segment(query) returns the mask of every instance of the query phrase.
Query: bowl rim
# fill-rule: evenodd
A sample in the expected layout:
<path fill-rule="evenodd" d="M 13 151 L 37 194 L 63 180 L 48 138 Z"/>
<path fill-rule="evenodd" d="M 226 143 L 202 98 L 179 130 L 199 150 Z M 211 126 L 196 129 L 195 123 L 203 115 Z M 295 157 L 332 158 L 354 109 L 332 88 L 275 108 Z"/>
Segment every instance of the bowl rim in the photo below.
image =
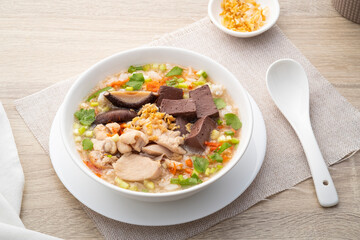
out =
<path fill-rule="evenodd" d="M 259 29 L 255 31 L 251 32 L 239 32 L 231 30 L 223 26 L 215 17 L 212 12 L 212 7 L 215 3 L 215 2 L 219 0 L 209 0 L 208 7 L 208 15 L 212 23 L 218 28 L 224 32 L 228 34 L 236 37 L 243 38 L 253 37 L 261 34 L 270 29 L 277 21 L 280 15 L 280 8 L 279 1 L 277 0 L 272 0 L 275 4 L 276 10 L 277 8 L 277 13 L 273 21 L 269 22 Z"/>
<path fill-rule="evenodd" d="M 239 161 L 248 148 L 253 132 L 253 126 L 254 122 L 253 111 L 248 94 L 236 77 L 225 67 L 211 58 L 196 52 L 181 48 L 164 46 L 160 47 L 149 47 L 145 46 L 122 51 L 114 54 L 99 61 L 86 70 L 77 78 L 68 91 L 63 101 L 60 114 L 60 128 L 62 140 L 68 153 L 77 166 L 91 178 L 95 181 L 100 183 L 113 190 L 133 198 L 156 199 L 158 198 L 175 197 L 179 195 L 185 195 L 190 196 L 192 192 L 194 193 L 206 187 L 222 177 L 234 167 Z M 147 51 L 148 50 L 153 50 L 178 51 L 186 53 L 184 54 L 196 55 L 196 57 L 209 62 L 218 66 L 222 71 L 227 73 L 235 84 L 238 84 L 238 88 L 243 96 L 248 113 L 248 122 L 249 134 L 246 139 L 242 139 L 245 143 L 244 147 L 236 160 L 230 161 L 227 164 L 228 169 L 220 171 L 208 180 L 200 184 L 176 191 L 156 193 L 140 192 L 124 189 L 114 185 L 100 178 L 91 172 L 83 162 L 84 161 L 77 161 L 76 158 L 81 158 L 79 154 L 75 155 L 72 150 L 72 148 L 66 138 L 66 133 L 67 131 L 64 125 L 66 120 L 65 110 L 65 106 L 69 101 L 70 97 L 82 83 L 87 75 L 102 65 L 106 64 L 121 55 L 124 55 L 135 52 Z"/>

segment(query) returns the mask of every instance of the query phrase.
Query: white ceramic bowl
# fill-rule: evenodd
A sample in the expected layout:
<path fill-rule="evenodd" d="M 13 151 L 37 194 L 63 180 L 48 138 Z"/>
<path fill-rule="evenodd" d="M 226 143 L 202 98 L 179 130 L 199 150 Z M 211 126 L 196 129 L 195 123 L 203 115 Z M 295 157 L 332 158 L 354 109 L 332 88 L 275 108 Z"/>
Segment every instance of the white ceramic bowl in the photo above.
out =
<path fill-rule="evenodd" d="M 64 100 L 60 117 L 60 128 L 63 141 L 69 154 L 78 167 L 90 176 L 94 181 L 98 182 L 120 194 L 137 200 L 157 202 L 175 200 L 187 197 L 205 188 L 227 173 L 239 160 L 244 153 L 249 143 L 252 134 L 253 122 L 253 114 L 247 93 L 233 74 L 221 65 L 209 58 L 194 52 L 178 48 L 166 47 L 145 47 L 118 53 L 103 60 L 91 67 L 82 74 L 71 87 Z M 188 189 L 165 193 L 148 193 L 138 192 L 122 189 L 107 182 L 96 176 L 83 162 L 75 147 L 75 143 L 73 137 L 73 132 L 74 112 L 76 112 L 79 104 L 88 95 L 98 82 L 110 75 L 117 73 L 127 68 L 131 65 L 141 65 L 149 63 L 172 63 L 184 66 L 191 66 L 196 69 L 204 69 L 215 82 L 223 84 L 238 107 L 240 119 L 243 124 L 241 132 L 240 143 L 232 159 L 226 164 L 224 168 L 209 180 L 201 184 L 188 188 Z M 230 187 L 236 187 L 236 183 L 235 185 Z"/>
<path fill-rule="evenodd" d="M 221 4 L 222 0 L 209 0 L 208 7 L 208 14 L 210 18 L 214 25 L 224 32 L 228 34 L 236 37 L 245 38 L 256 36 L 266 31 L 272 27 L 276 22 L 279 16 L 280 12 L 280 8 L 278 0 L 255 0 L 263 7 L 269 7 L 269 14 L 267 17 L 266 24 L 259 29 L 255 31 L 251 32 L 239 32 L 228 29 L 221 24 L 221 18 L 220 14 L 222 11 Z"/>

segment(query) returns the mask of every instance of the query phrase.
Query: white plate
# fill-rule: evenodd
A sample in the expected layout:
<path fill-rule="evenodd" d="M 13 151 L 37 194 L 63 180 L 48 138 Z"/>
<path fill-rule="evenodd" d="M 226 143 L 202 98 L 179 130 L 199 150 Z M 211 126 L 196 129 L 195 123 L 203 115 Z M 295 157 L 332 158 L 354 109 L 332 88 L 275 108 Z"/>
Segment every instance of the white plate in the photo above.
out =
<path fill-rule="evenodd" d="M 254 115 L 254 125 L 253 136 L 247 149 L 240 161 L 224 176 L 207 188 L 196 194 L 187 198 L 175 201 L 167 202 L 143 202 L 127 198 L 93 180 L 76 166 L 66 151 L 60 135 L 59 120 L 59 110 L 55 117 L 51 128 L 49 145 L 50 157 L 54 168 L 59 178 L 72 195 L 89 208 L 109 218 L 123 222 L 137 225 L 154 226 L 161 226 L 179 224 L 199 219 L 209 215 L 223 208 L 229 204 L 242 194 L 253 181 L 260 169 L 265 156 L 266 144 L 266 131 L 264 121 L 256 102 L 250 97 Z"/>

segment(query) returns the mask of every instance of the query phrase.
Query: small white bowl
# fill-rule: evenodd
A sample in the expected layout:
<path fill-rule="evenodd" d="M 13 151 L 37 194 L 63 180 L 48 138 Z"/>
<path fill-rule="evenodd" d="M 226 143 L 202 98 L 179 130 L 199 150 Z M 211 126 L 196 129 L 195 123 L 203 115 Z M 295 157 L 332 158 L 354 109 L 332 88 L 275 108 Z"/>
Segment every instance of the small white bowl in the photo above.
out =
<path fill-rule="evenodd" d="M 221 4 L 222 0 L 209 0 L 208 9 L 208 14 L 213 24 L 221 30 L 226 33 L 233 36 L 242 38 L 246 38 L 256 36 L 266 31 L 272 27 L 276 22 L 279 17 L 280 12 L 280 8 L 278 0 L 256 0 L 263 7 L 268 7 L 269 11 L 265 25 L 259 29 L 255 31 L 251 32 L 239 32 L 231 30 L 222 25 L 220 13 L 222 12 Z"/>
<path fill-rule="evenodd" d="M 122 195 L 131 198 L 144 201 L 155 202 L 169 201 L 184 198 L 193 194 L 205 188 L 227 173 L 241 158 L 248 146 L 252 134 L 253 124 L 253 115 L 249 99 L 247 93 L 233 74 L 220 64 L 209 58 L 194 52 L 183 49 L 170 47 L 143 47 L 118 53 L 107 58 L 97 63 L 84 72 L 75 82 L 70 89 L 65 97 L 60 115 L 60 129 L 62 138 L 67 151 L 77 166 L 94 180 Z M 219 83 L 225 86 L 233 101 L 237 106 L 239 110 L 239 115 L 243 125 L 241 131 L 240 142 L 232 159 L 225 165 L 223 169 L 209 180 L 198 185 L 182 190 L 164 193 L 146 193 L 127 190 L 113 185 L 98 177 L 85 165 L 76 149 L 73 134 L 74 111 L 77 111 L 79 104 L 91 91 L 97 84 L 108 76 L 119 72 L 127 68 L 131 65 L 141 65 L 149 63 L 172 63 L 184 66 L 191 66 L 195 69 L 204 69 L 215 83 Z M 87 190 L 92 191 L 91 187 Z M 236 187 L 236 182 L 235 185 L 230 187 Z"/>

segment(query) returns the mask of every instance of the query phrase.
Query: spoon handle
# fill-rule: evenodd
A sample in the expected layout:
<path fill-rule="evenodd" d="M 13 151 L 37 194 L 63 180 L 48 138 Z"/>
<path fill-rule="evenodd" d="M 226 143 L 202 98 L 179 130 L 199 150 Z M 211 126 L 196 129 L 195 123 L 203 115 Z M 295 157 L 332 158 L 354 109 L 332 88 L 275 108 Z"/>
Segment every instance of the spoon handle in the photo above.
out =
<path fill-rule="evenodd" d="M 297 124 L 294 128 L 299 138 L 304 150 L 310 169 L 315 187 L 316 192 L 318 200 L 321 206 L 328 207 L 335 206 L 339 201 L 336 189 L 327 167 L 320 150 L 311 126 L 310 119 L 308 122 L 304 122 Z"/>

